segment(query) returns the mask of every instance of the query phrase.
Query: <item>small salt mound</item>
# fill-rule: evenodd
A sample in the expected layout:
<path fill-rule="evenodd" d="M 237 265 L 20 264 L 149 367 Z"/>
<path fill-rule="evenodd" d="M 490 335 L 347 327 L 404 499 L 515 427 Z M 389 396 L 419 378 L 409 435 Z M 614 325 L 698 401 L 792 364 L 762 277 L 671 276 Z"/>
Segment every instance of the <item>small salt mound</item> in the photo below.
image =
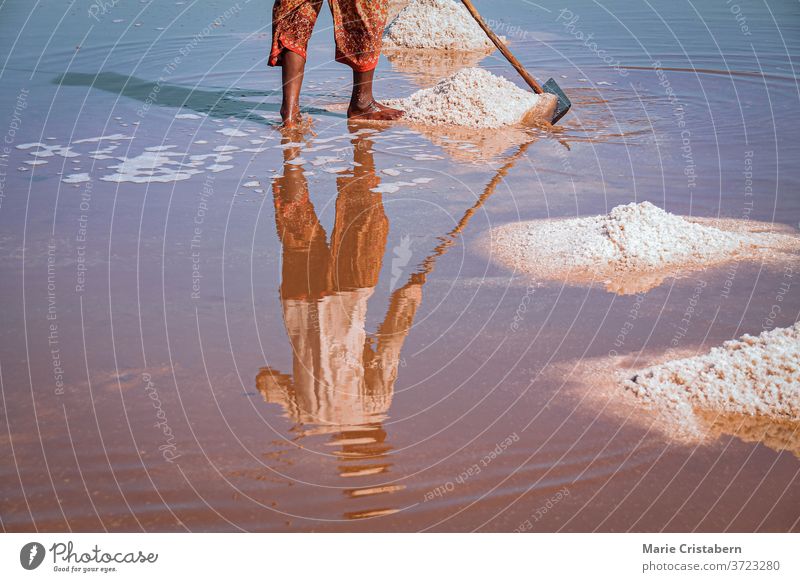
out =
<path fill-rule="evenodd" d="M 388 26 L 383 36 L 383 47 L 390 50 L 396 48 L 461 50 L 465 51 L 491 49 L 493 45 L 487 36 L 462 4 L 451 0 L 414 0 L 404 8 Z"/>
<path fill-rule="evenodd" d="M 682 217 L 670 214 L 648 202 L 636 203 L 616 207 L 607 215 L 587 221 L 586 238 L 580 237 L 572 244 L 578 243 L 576 266 L 589 267 L 597 261 L 606 261 L 617 270 L 649 271 L 688 261 L 709 261 L 737 250 L 746 243 L 741 236 L 687 221 Z"/>
<path fill-rule="evenodd" d="M 606 279 L 608 289 L 620 293 L 644 291 L 659 284 L 665 276 L 689 269 L 700 268 L 757 255 L 762 249 L 781 250 L 798 247 L 798 239 L 793 236 L 750 231 L 729 221 L 718 221 L 728 227 L 724 230 L 668 213 L 647 202 L 618 206 L 606 215 L 586 218 L 536 221 L 506 225 L 492 231 L 492 256 L 506 266 L 539 277 L 578 283 L 589 283 Z M 748 222 L 747 227 L 759 229 L 758 223 Z"/>
<path fill-rule="evenodd" d="M 793 326 L 766 331 L 757 337 L 746 335 L 737 340 L 725 342 L 721 347 L 714 348 L 706 355 L 672 361 L 650 367 L 620 379 L 623 385 L 642 400 L 653 405 L 666 417 L 678 423 L 688 432 L 702 432 L 703 414 L 741 414 L 795 422 L 800 421 L 800 321 Z"/>
<path fill-rule="evenodd" d="M 389 100 L 385 104 L 406 111 L 403 120 L 432 125 L 458 125 L 476 128 L 496 128 L 517 123 L 530 114 L 548 119 L 556 100 L 549 95 L 540 96 L 520 88 L 506 79 L 479 68 L 468 68 L 460 71 L 432 87 L 420 90 L 406 98 Z M 542 109 L 541 113 L 530 112 L 533 108 Z"/>

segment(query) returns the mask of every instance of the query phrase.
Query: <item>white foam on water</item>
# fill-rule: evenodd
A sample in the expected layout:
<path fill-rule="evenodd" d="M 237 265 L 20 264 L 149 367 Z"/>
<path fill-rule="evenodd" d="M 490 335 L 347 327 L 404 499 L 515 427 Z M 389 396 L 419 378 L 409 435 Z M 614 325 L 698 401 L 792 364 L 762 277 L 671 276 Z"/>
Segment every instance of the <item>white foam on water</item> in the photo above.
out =
<path fill-rule="evenodd" d="M 312 147 L 305 148 L 303 151 L 306 152 L 313 152 L 326 150 L 331 148 L 335 146 L 328 144 L 324 144 L 322 145 L 316 145 Z"/>
<path fill-rule="evenodd" d="M 372 192 L 379 193 L 383 194 L 386 193 L 390 194 L 398 192 L 401 187 L 414 186 L 414 184 L 410 182 L 398 181 L 400 182 L 385 182 L 376 187 L 371 189 Z"/>
<path fill-rule="evenodd" d="M 216 132 L 229 137 L 245 137 L 249 135 L 242 131 L 235 128 L 221 128 L 223 129 L 216 130 Z"/>
<path fill-rule="evenodd" d="M 77 173 L 75 174 L 71 174 L 63 178 L 62 177 L 62 182 L 70 184 L 75 184 L 87 182 L 92 181 L 88 173 Z"/>
<path fill-rule="evenodd" d="M 205 154 L 193 154 L 189 156 L 190 162 L 202 162 L 210 159 L 214 161 L 215 163 L 226 162 L 233 160 L 233 156 L 221 153 L 209 153 Z"/>
<path fill-rule="evenodd" d="M 120 146 L 113 144 L 108 146 L 94 150 L 89 152 L 89 156 L 92 157 L 101 156 L 105 156 L 105 158 L 95 158 L 98 159 L 103 159 L 108 158 L 107 154 L 111 153 Z"/>
<path fill-rule="evenodd" d="M 312 142 L 316 145 L 321 144 L 326 144 L 331 142 L 350 138 L 352 134 L 343 134 L 339 135 L 325 138 L 317 138 Z M 291 142 L 278 147 L 295 147 L 303 145 L 302 143 Z"/>
<path fill-rule="evenodd" d="M 399 190 L 400 186 L 390 183 L 385 183 L 371 189 L 372 192 L 383 194 L 388 193 L 394 193 Z"/>
<path fill-rule="evenodd" d="M 134 136 L 130 136 L 123 134 L 116 133 L 118 134 L 105 135 L 96 137 L 89 138 L 85 138 L 71 142 L 71 144 L 96 143 L 103 141 L 109 141 L 132 140 Z"/>
<path fill-rule="evenodd" d="M 159 146 L 147 149 L 139 155 L 125 158 L 117 158 L 121 162 L 108 168 L 118 172 L 99 178 L 103 181 L 120 183 L 124 182 L 137 183 L 147 183 L 156 182 L 165 183 L 186 180 L 202 171 L 171 158 L 174 157 L 182 157 L 186 154 L 165 151 Z M 169 148 L 175 146 L 165 146 Z"/>
<path fill-rule="evenodd" d="M 34 142 L 32 143 L 20 144 L 15 147 L 20 150 L 37 149 L 31 154 L 37 157 L 53 157 L 55 154 L 65 158 L 74 158 L 79 156 L 79 154 L 72 151 L 70 146 L 53 145 L 49 145 L 38 142 Z"/>
<path fill-rule="evenodd" d="M 335 156 L 319 156 L 310 162 L 312 165 L 316 167 L 324 165 L 331 163 L 342 163 L 342 158 Z"/>
<path fill-rule="evenodd" d="M 220 172 L 234 168 L 234 165 L 218 164 L 214 164 L 207 166 L 206 170 L 216 173 Z"/>

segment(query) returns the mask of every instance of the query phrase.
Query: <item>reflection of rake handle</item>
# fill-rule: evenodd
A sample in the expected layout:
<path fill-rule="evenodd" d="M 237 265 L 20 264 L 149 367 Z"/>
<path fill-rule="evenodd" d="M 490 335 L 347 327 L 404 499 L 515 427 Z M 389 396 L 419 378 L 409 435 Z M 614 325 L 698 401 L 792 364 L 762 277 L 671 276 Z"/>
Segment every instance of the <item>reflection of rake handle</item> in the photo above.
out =
<path fill-rule="evenodd" d="M 497 172 L 473 206 L 467 210 L 454 228 L 446 234 L 439 238 L 441 242 L 433 250 L 422 262 L 420 268 L 412 274 L 406 286 L 416 282 L 424 282 L 426 276 L 433 270 L 436 260 L 446 252 L 455 242 L 457 235 L 464 230 L 471 218 L 484 204 L 495 191 L 499 183 L 507 174 L 516 162 L 535 140 L 533 140 L 521 145 L 518 149 Z"/>

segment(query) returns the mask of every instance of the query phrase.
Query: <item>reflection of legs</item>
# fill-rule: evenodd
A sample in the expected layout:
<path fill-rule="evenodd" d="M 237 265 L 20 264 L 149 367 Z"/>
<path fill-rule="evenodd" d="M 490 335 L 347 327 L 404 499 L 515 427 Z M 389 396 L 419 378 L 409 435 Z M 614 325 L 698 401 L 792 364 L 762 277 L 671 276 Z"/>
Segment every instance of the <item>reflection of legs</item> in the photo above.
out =
<path fill-rule="evenodd" d="M 273 9 L 272 44 L 268 64 L 272 66 L 282 66 L 283 99 L 281 109 L 281 116 L 287 127 L 296 124 L 300 118 L 299 99 L 303 78 L 308 43 L 323 0 L 276 0 Z"/>
<path fill-rule="evenodd" d="M 333 263 L 333 289 L 341 290 L 373 287 L 377 284 L 388 233 L 388 221 L 384 211 L 380 194 L 369 193 L 365 195 L 360 189 L 365 185 L 356 183 L 354 178 L 341 178 L 337 180 L 340 186 L 339 195 L 337 199 L 335 224 L 331 244 L 331 251 Z"/>
<path fill-rule="evenodd" d="M 284 175 L 273 182 L 276 225 L 283 249 L 281 295 L 283 299 L 318 299 L 326 290 L 330 261 L 325 231 L 319 221 L 309 196 L 307 180 L 303 174 L 303 167 L 286 163 L 284 167 Z M 289 162 L 294 156 L 288 147 L 284 152 Z"/>
<path fill-rule="evenodd" d="M 373 287 L 377 284 L 388 234 L 388 220 L 384 211 L 381 195 L 370 191 L 380 183 L 376 175 L 370 141 L 365 138 L 357 138 L 354 142 L 354 165 L 353 176 L 337 178 L 338 195 L 336 203 L 336 218 L 331 243 L 333 285 L 334 289 L 352 289 Z"/>

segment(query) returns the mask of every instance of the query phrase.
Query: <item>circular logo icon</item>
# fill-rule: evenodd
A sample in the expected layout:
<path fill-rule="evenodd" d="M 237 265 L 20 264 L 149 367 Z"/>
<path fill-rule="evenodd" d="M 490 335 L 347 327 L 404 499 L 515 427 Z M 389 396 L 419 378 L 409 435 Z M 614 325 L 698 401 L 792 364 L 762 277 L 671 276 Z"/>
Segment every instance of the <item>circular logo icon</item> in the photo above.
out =
<path fill-rule="evenodd" d="M 33 570 L 40 566 L 45 557 L 45 549 L 43 545 L 37 542 L 29 542 L 23 546 L 20 552 L 20 562 L 23 568 L 27 570 Z"/>

